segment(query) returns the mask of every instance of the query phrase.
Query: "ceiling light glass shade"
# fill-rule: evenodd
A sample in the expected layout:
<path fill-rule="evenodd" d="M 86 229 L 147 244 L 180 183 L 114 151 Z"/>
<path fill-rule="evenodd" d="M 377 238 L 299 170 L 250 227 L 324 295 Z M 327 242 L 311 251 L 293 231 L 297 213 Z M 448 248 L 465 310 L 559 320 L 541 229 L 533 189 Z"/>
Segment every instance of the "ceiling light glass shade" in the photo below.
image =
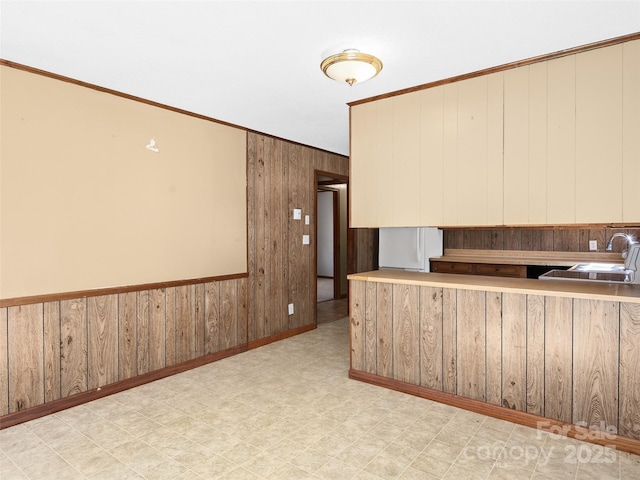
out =
<path fill-rule="evenodd" d="M 349 49 L 337 54 L 329 57 L 322 61 L 321 66 L 322 71 L 329 77 L 339 82 L 347 82 L 350 86 L 357 82 L 363 82 L 376 76 L 381 70 L 383 66 L 381 61 L 373 55 L 362 53 L 354 49 Z"/>

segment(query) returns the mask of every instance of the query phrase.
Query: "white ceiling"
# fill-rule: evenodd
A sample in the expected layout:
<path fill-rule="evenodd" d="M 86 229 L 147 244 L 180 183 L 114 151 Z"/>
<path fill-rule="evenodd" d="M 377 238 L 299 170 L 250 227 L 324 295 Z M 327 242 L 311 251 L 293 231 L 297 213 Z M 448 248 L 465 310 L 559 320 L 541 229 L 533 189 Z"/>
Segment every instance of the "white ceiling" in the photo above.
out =
<path fill-rule="evenodd" d="M 624 1 L 515 1 L 265 1 L 120 1 L 112 0 L 54 1 L 0 1 L 0 57 L 9 60 L 176 107 L 250 129 L 342 154 L 348 154 L 348 102 L 486 68 L 640 31 L 640 0 Z M 365 83 L 351 87 L 326 79 L 318 67 L 323 57 L 352 47 L 379 57 L 385 65 L 379 76 Z"/>

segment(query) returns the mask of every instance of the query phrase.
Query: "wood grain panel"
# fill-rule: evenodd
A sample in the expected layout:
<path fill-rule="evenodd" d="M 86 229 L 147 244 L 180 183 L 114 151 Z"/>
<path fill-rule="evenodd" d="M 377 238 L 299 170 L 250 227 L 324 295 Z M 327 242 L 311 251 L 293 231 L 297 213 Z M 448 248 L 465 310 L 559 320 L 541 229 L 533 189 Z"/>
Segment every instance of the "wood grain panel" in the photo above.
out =
<path fill-rule="evenodd" d="M 545 297 L 537 295 L 527 295 L 527 301 L 526 324 L 527 331 L 526 340 L 527 344 L 526 351 L 526 406 L 527 412 L 539 415 L 544 415 L 544 402 L 545 382 L 544 377 L 545 373 L 544 369 L 545 351 Z"/>
<path fill-rule="evenodd" d="M 393 289 L 393 363 L 394 379 L 414 384 L 418 384 L 420 380 L 420 357 L 419 340 L 420 336 L 419 325 L 419 286 L 402 285 L 394 284 Z"/>
<path fill-rule="evenodd" d="M 569 298 L 553 297 L 546 297 L 545 304 L 545 416 L 565 422 L 571 422 L 573 395 L 572 386 L 573 382 L 572 361 L 573 342 L 572 338 L 573 320 L 573 300 Z"/>
<path fill-rule="evenodd" d="M 456 342 L 457 336 L 457 297 L 455 289 L 444 288 L 443 291 L 443 323 L 442 327 L 443 383 L 443 391 L 454 394 L 456 394 L 457 380 L 457 346 Z"/>
<path fill-rule="evenodd" d="M 624 303 L 620 305 L 620 369 L 619 386 L 620 404 L 618 433 L 633 438 L 640 439 L 640 317 L 640 304 Z"/>
<path fill-rule="evenodd" d="M 255 263 L 249 265 L 250 278 L 255 278 L 255 287 L 252 304 L 255 310 L 251 318 L 250 341 L 269 336 L 268 330 L 264 330 L 270 320 L 266 307 L 269 283 L 267 282 L 266 247 L 269 231 L 266 214 L 266 195 L 268 191 L 268 180 L 266 176 L 269 170 L 265 166 L 266 149 L 264 144 L 269 140 L 264 137 L 248 134 L 250 144 L 255 145 L 256 152 L 255 167 L 255 178 L 250 179 L 249 188 L 253 184 L 252 197 L 256 203 L 248 205 L 249 221 L 254 221 L 255 245 L 248 246 L 255 251 Z"/>
<path fill-rule="evenodd" d="M 502 294 L 499 292 L 486 292 L 486 396 L 486 402 L 496 405 L 502 405 Z"/>
<path fill-rule="evenodd" d="M 366 302 L 367 298 L 366 291 L 366 284 L 369 282 L 355 281 L 350 281 L 350 340 L 350 346 L 351 368 L 358 370 L 365 370 L 365 336 L 366 314 Z"/>
<path fill-rule="evenodd" d="M 34 304 L 8 308 L 8 328 L 7 332 L 8 344 L 11 349 L 8 372 L 9 412 L 15 412 L 44 403 L 43 328 L 43 304 Z"/>
<path fill-rule="evenodd" d="M 118 334 L 119 378 L 121 380 L 137 376 L 137 292 L 132 292 L 118 295 L 118 321 L 119 325 Z"/>
<path fill-rule="evenodd" d="M 270 241 L 268 244 L 267 257 L 270 264 L 270 276 L 271 294 L 268 298 L 270 315 L 273 320 L 271 334 L 279 333 L 288 330 L 288 323 L 290 319 L 285 315 L 289 286 L 287 282 L 288 276 L 285 272 L 287 244 L 287 227 L 289 204 L 287 193 L 291 188 L 291 178 L 287 174 L 289 163 L 297 160 L 295 156 L 285 157 L 284 146 L 281 142 L 274 140 L 272 144 L 272 153 L 269 159 L 270 176 L 271 184 L 268 192 L 269 200 Z M 303 222 L 297 222 L 291 226 L 298 226 Z M 301 243 L 301 235 L 293 235 L 299 238 Z M 296 312 L 297 316 L 305 312 Z M 299 248 L 298 244 L 294 245 Z"/>
<path fill-rule="evenodd" d="M 67 397 L 87 390 L 87 322 L 86 299 L 60 301 L 60 305 L 61 367 L 61 397 Z"/>
<path fill-rule="evenodd" d="M 389 179 L 393 179 L 393 163 L 389 161 L 393 156 L 393 103 L 392 99 L 384 99 L 377 103 L 376 121 L 376 131 L 375 135 L 376 141 L 375 164 L 368 168 L 373 168 L 377 173 L 375 180 L 373 202 L 366 207 L 374 211 L 370 215 L 375 216 L 376 223 L 362 226 L 377 227 L 381 225 L 388 226 L 394 226 L 393 219 L 393 198 L 394 192 L 389 186 Z"/>
<path fill-rule="evenodd" d="M 9 376 L 8 351 L 8 308 L 0 308 L 0 417 L 9 413 L 9 387 L 8 380 Z"/>
<path fill-rule="evenodd" d="M 248 306 L 249 302 L 248 293 L 248 278 L 240 278 L 235 280 L 237 292 L 236 300 L 237 314 L 237 341 L 236 345 L 244 345 L 248 343 L 248 334 L 247 330 L 248 326 Z"/>
<path fill-rule="evenodd" d="M 515 410 L 526 411 L 526 336 L 527 332 L 526 315 L 526 295 L 502 293 L 503 325 L 502 366 L 503 370 L 502 387 L 502 406 Z"/>
<path fill-rule="evenodd" d="M 391 284 L 377 283 L 377 290 L 376 298 L 377 306 L 377 321 L 376 323 L 378 343 L 377 348 L 377 374 L 382 376 L 393 377 L 393 287 Z"/>
<path fill-rule="evenodd" d="M 149 367 L 151 371 L 157 370 L 165 366 L 166 338 L 166 289 L 154 289 L 149 291 Z"/>
<path fill-rule="evenodd" d="M 195 358 L 204 355 L 205 347 L 205 285 L 203 284 L 197 284 L 194 289 L 195 323 L 195 336 L 194 340 L 195 348 Z"/>
<path fill-rule="evenodd" d="M 44 385 L 45 403 L 59 399 L 61 394 L 60 389 L 61 344 L 60 331 L 60 306 L 59 302 L 47 302 L 43 304 L 44 352 Z"/>
<path fill-rule="evenodd" d="M 421 109 L 420 128 L 420 158 L 421 166 L 420 170 L 421 184 L 429 187 L 421 189 L 420 205 L 420 225 L 443 225 L 443 207 L 444 185 L 442 181 L 443 177 L 443 89 L 428 89 L 420 92 L 420 105 Z"/>
<path fill-rule="evenodd" d="M 376 284 L 372 282 L 365 282 L 365 298 L 366 296 L 364 317 L 365 321 L 364 342 L 364 365 L 363 370 L 367 372 L 375 374 L 377 369 L 377 291 Z M 356 295 L 354 291 L 351 295 Z"/>
<path fill-rule="evenodd" d="M 195 315 L 194 290 L 193 286 L 176 287 L 176 361 L 179 363 L 189 360 L 195 357 Z"/>
<path fill-rule="evenodd" d="M 618 420 L 619 326 L 619 304 L 614 302 L 574 299 L 573 343 L 573 415 L 572 422 L 577 424 L 583 422 L 595 429 L 617 428 Z"/>
<path fill-rule="evenodd" d="M 118 342 L 117 295 L 110 295 L 87 298 L 87 315 L 88 349 L 87 355 L 88 371 L 88 388 L 92 389 L 116 382 L 118 378 Z"/>
<path fill-rule="evenodd" d="M 235 281 L 221 282 L 220 289 L 220 349 L 224 350 L 237 345 L 237 286 Z"/>
<path fill-rule="evenodd" d="M 486 355 L 485 292 L 470 290 L 457 290 L 457 325 L 456 329 L 457 339 L 457 394 L 469 398 L 484 401 L 486 397 L 485 385 L 486 375 L 485 353 Z"/>
<path fill-rule="evenodd" d="M 220 282 L 210 282 L 205 285 L 205 354 L 213 353 L 220 350 Z"/>
<path fill-rule="evenodd" d="M 165 303 L 166 307 L 165 314 L 165 361 L 167 367 L 177 363 L 176 348 L 176 287 L 171 287 L 166 289 L 165 294 Z"/>
<path fill-rule="evenodd" d="M 437 390 L 442 390 L 442 334 L 443 312 L 443 289 L 431 287 L 420 287 L 420 385 Z"/>
<path fill-rule="evenodd" d="M 150 353 L 149 348 L 149 317 L 150 313 L 149 298 L 150 293 L 149 290 L 145 290 L 137 292 L 137 306 L 138 310 L 137 315 L 137 324 L 136 333 L 137 337 L 136 341 L 137 355 L 137 371 L 139 375 L 149 372 L 149 357 Z"/>
<path fill-rule="evenodd" d="M 544 61 L 529 66 L 528 125 L 528 170 L 527 174 L 528 182 L 527 188 L 528 192 L 528 224 L 546 224 L 547 196 L 546 180 L 547 174 L 547 65 Z"/>
<path fill-rule="evenodd" d="M 442 86 L 443 93 L 443 185 L 457 185 L 458 160 L 457 115 L 457 85 L 452 84 Z M 443 221 L 445 225 L 458 225 L 457 215 L 458 211 L 458 193 L 456 189 L 450 188 L 444 188 Z"/>

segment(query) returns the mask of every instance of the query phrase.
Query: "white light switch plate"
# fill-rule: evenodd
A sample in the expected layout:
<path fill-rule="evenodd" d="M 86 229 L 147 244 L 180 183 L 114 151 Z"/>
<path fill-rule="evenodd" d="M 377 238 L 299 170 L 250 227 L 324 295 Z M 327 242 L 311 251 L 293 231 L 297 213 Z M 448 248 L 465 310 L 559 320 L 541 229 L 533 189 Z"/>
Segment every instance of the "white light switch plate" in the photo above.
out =
<path fill-rule="evenodd" d="M 302 213 L 301 209 L 293 209 L 293 219 L 296 220 L 300 220 L 302 217 Z"/>
<path fill-rule="evenodd" d="M 310 236 L 308 235 L 303 235 L 303 239 L 302 241 L 303 245 L 309 245 L 310 243 Z"/>
<path fill-rule="evenodd" d="M 310 223 L 310 217 L 309 215 L 305 215 L 305 225 L 309 225 Z"/>
<path fill-rule="evenodd" d="M 294 313 L 294 305 L 295 304 L 292 303 L 288 304 L 288 313 L 289 315 L 293 315 Z"/>

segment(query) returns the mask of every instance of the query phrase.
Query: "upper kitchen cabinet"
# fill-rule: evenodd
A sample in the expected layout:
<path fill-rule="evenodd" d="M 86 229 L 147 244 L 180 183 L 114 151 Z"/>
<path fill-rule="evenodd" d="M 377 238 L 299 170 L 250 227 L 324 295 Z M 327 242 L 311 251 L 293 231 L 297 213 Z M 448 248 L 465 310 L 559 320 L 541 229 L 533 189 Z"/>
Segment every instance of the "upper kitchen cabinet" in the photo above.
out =
<path fill-rule="evenodd" d="M 623 141 L 623 45 L 617 45 L 606 48 L 597 49 L 575 55 L 575 106 L 576 210 L 575 219 L 576 223 L 622 222 L 623 172 L 622 151 Z"/>
<path fill-rule="evenodd" d="M 640 51 L 640 40 L 623 43 L 623 74 L 622 78 L 623 100 L 622 163 L 622 222 L 640 222 L 640 188 L 638 184 L 640 177 Z"/>
<path fill-rule="evenodd" d="M 550 56 L 548 60 L 524 62 L 482 75 L 448 81 L 413 91 L 351 106 L 352 227 L 412 226 L 566 225 L 571 224 L 640 223 L 640 134 L 640 40 L 635 40 Z"/>

